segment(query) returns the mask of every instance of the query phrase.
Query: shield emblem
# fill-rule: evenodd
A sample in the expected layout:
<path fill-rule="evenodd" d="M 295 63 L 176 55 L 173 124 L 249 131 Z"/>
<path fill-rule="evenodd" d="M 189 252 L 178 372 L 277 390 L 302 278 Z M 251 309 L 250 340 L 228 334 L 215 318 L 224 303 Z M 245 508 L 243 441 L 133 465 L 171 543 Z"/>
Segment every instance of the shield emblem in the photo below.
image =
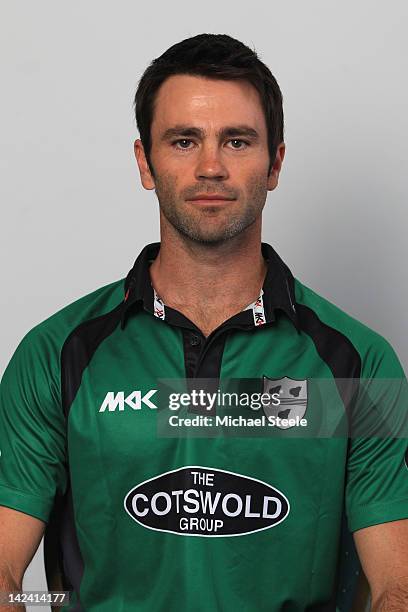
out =
<path fill-rule="evenodd" d="M 279 417 L 282 419 L 295 419 L 296 417 L 303 418 L 306 412 L 307 406 L 307 379 L 303 380 L 292 379 L 286 376 L 280 379 L 274 379 L 263 375 L 263 392 L 270 395 L 279 394 L 280 403 L 276 405 L 272 402 L 263 404 L 263 410 L 267 418 L 274 417 Z M 275 425 L 281 429 L 287 429 L 293 427 L 293 425 Z"/>

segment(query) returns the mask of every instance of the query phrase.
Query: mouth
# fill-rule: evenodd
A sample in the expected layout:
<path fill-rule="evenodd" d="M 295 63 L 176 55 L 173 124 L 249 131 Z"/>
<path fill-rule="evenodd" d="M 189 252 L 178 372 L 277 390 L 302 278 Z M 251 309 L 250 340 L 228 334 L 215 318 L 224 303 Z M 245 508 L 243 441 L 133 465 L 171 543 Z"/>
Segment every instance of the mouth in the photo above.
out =
<path fill-rule="evenodd" d="M 192 202 L 199 205 L 210 205 L 221 205 L 235 200 L 235 198 L 228 198 L 220 196 L 210 196 L 206 197 L 202 197 L 194 198 L 186 201 Z"/>

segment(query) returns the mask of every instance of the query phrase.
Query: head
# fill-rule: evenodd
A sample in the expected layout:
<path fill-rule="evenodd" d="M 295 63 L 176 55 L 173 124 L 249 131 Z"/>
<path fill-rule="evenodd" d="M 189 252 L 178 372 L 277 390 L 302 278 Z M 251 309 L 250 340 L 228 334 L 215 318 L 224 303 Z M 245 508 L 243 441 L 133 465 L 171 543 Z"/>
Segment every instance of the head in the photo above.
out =
<path fill-rule="evenodd" d="M 267 66 L 260 61 L 255 52 L 239 41 L 227 35 L 215 34 L 201 34 L 175 44 L 151 63 L 140 79 L 135 98 L 136 119 L 140 137 L 135 143 L 135 151 L 143 186 L 147 189 L 155 189 L 160 205 L 162 222 L 169 224 L 183 236 L 198 242 L 215 244 L 235 236 L 260 220 L 268 191 L 276 188 L 284 154 L 282 97 L 279 86 Z M 203 195 L 219 195 L 226 199 L 222 201 L 199 201 L 193 199 Z"/>

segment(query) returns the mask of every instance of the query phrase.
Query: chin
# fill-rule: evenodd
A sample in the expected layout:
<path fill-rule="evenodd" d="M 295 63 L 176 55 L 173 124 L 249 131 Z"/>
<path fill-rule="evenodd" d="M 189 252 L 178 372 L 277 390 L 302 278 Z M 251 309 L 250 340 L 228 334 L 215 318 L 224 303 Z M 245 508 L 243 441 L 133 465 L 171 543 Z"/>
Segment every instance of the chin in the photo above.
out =
<path fill-rule="evenodd" d="M 237 230 L 235 227 L 234 230 L 226 229 L 224 231 L 210 232 L 196 231 L 182 232 L 186 237 L 195 242 L 200 244 L 204 244 L 210 246 L 216 246 L 226 242 L 241 233 L 243 229 Z"/>

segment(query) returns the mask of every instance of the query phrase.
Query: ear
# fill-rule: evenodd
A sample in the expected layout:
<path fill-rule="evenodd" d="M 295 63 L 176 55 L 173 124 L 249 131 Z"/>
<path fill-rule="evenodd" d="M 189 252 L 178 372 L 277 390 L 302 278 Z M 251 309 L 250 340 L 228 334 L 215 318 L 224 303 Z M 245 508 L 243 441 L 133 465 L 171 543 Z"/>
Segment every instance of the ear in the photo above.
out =
<path fill-rule="evenodd" d="M 155 183 L 152 175 L 149 168 L 146 158 L 143 145 L 141 140 L 137 139 L 134 143 L 134 151 L 139 170 L 141 181 L 144 188 L 150 190 L 155 189 Z"/>
<path fill-rule="evenodd" d="M 268 191 L 275 189 L 278 184 L 279 175 L 281 170 L 282 165 L 285 154 L 285 148 L 286 150 L 285 144 L 282 142 L 278 145 L 275 160 L 268 177 L 268 188 L 267 186 Z"/>

